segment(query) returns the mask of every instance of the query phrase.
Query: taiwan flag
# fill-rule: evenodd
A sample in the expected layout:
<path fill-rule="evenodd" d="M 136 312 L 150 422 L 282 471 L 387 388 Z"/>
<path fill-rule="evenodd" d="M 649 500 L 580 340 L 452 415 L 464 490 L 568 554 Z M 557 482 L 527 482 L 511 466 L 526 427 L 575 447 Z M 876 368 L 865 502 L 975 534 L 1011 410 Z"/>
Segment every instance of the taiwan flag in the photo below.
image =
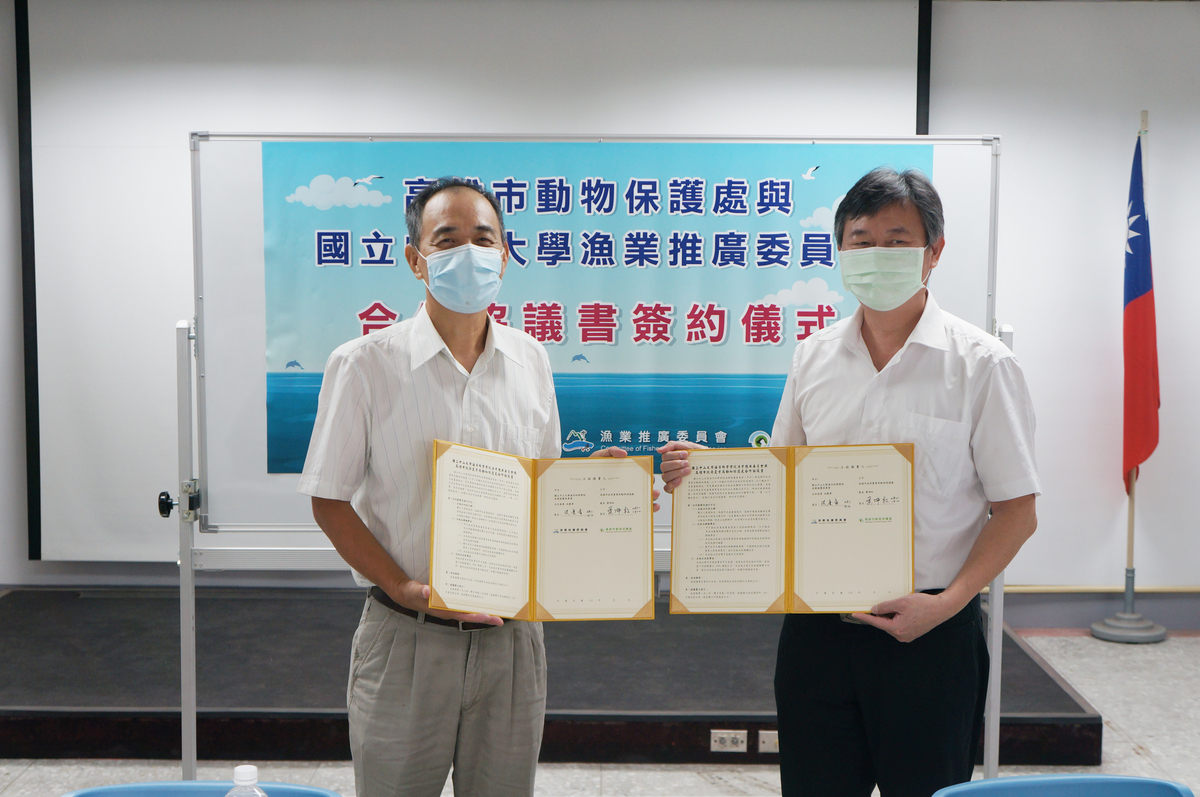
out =
<path fill-rule="evenodd" d="M 1144 204 L 1141 141 L 1140 135 L 1134 154 L 1127 216 L 1127 239 L 1125 249 L 1124 303 L 1124 423 L 1123 472 L 1127 492 L 1138 467 L 1156 448 L 1158 440 L 1158 411 L 1160 403 L 1156 340 L 1156 332 L 1149 229 Z"/>

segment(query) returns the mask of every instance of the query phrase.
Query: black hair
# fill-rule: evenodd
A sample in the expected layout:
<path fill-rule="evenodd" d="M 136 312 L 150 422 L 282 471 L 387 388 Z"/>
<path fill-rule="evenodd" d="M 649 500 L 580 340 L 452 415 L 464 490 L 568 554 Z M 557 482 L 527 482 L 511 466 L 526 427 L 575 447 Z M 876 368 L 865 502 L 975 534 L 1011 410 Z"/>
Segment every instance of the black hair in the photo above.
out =
<path fill-rule="evenodd" d="M 942 237 L 944 229 L 944 220 L 942 206 L 938 193 L 926 175 L 917 169 L 908 169 L 901 173 L 890 167 L 882 166 L 871 171 L 858 180 L 842 200 L 835 213 L 834 223 L 837 245 L 841 248 L 844 224 L 847 220 L 874 216 L 886 207 L 896 203 L 910 203 L 916 207 L 921 217 L 926 238 L 926 245 L 931 245 Z"/>
<path fill-rule="evenodd" d="M 451 176 L 439 178 L 430 183 L 418 193 L 408 206 L 405 213 L 407 230 L 410 244 L 417 248 L 420 239 L 423 214 L 426 205 L 431 198 L 442 191 L 452 188 L 468 188 L 479 193 L 489 202 L 496 214 L 499 224 L 499 234 L 501 241 L 505 239 L 504 218 L 500 202 L 493 193 L 474 180 Z"/>

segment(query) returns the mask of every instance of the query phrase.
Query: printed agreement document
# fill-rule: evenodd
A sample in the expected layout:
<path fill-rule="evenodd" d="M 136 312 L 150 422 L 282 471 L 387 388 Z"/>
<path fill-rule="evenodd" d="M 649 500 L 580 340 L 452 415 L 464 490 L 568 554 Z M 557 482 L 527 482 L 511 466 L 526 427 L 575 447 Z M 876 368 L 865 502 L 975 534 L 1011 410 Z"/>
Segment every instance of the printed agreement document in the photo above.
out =
<path fill-rule="evenodd" d="M 458 611 L 483 612 L 507 618 L 541 620 L 652 619 L 654 595 L 652 536 L 652 457 L 531 459 L 435 440 L 430 568 L 431 606 Z"/>
<path fill-rule="evenodd" d="M 690 452 L 691 472 L 674 492 L 672 524 L 671 612 L 676 613 L 837 612 L 869 611 L 876 603 L 910 593 L 913 587 L 913 444 L 882 445 L 698 450 Z"/>
<path fill-rule="evenodd" d="M 699 450 L 690 452 L 691 472 L 674 492 L 672 526 L 671 611 L 759 613 L 785 610 L 787 448 L 764 449 Z"/>

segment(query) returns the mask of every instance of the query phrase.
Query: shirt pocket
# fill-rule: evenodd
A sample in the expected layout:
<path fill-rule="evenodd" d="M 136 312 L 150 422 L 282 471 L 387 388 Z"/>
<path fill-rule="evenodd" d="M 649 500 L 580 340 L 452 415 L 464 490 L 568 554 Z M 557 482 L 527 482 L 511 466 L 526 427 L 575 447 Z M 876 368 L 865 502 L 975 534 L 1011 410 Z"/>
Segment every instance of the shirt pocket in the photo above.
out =
<path fill-rule="evenodd" d="M 919 491 L 944 496 L 956 487 L 960 480 L 969 449 L 970 429 L 968 424 L 910 412 L 907 420 L 908 436 L 914 444 L 917 462 L 916 475 L 916 486 Z"/>
<path fill-rule="evenodd" d="M 501 452 L 529 458 L 539 457 L 544 430 L 538 428 L 499 423 L 496 429 L 496 450 Z"/>

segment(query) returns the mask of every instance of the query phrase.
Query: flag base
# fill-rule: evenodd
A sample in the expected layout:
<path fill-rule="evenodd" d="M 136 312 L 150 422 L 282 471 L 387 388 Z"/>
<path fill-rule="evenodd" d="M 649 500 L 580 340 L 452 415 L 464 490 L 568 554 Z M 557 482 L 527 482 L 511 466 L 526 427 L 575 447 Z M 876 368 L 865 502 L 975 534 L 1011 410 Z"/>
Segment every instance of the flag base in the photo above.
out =
<path fill-rule="evenodd" d="M 1102 621 L 1096 622 L 1091 625 L 1092 636 L 1106 641 L 1137 644 L 1162 642 L 1167 637 L 1166 628 L 1143 618 L 1140 614 L 1121 612 Z"/>

